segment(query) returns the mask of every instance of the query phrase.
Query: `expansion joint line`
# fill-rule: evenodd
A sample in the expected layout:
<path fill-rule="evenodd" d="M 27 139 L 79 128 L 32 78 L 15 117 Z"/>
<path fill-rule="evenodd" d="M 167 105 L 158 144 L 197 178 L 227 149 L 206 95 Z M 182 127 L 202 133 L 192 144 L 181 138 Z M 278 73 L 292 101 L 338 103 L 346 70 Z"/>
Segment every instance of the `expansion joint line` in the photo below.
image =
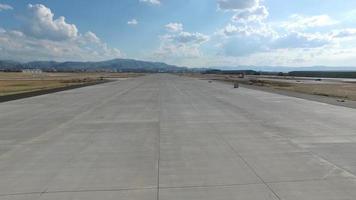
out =
<path fill-rule="evenodd" d="M 236 151 L 232 145 L 222 136 L 219 133 L 218 135 L 218 130 L 212 125 L 209 124 L 210 127 L 215 130 L 214 132 L 217 138 L 218 138 L 229 147 L 234 154 L 245 163 L 245 164 L 255 175 L 273 194 L 278 200 L 282 200 L 281 199 L 275 191 L 269 186 L 267 182 L 265 182 L 259 174 L 254 169 L 243 157 L 240 153 Z M 190 102 L 192 108 L 198 112 L 198 108 L 194 105 L 194 102 Z M 193 95 L 188 93 L 185 95 L 189 95 L 191 96 Z"/>
<path fill-rule="evenodd" d="M 161 125 L 161 111 L 162 107 L 161 94 L 161 77 L 159 77 L 158 90 L 158 126 L 157 151 L 158 155 L 157 162 L 157 191 L 156 196 L 157 200 L 159 200 L 160 190 L 160 150 L 161 152 L 160 147 Z"/>

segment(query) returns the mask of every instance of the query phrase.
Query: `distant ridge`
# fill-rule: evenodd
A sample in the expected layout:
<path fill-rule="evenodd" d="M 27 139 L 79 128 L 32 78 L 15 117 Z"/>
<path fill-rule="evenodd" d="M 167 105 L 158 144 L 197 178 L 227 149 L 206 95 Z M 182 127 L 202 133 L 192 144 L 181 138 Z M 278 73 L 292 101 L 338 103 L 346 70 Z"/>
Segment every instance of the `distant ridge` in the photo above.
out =
<path fill-rule="evenodd" d="M 0 60 L 0 70 L 5 71 L 18 71 L 24 69 L 40 69 L 46 71 L 109 71 L 135 72 L 182 72 L 188 69 L 184 67 L 180 67 L 159 62 L 153 62 L 143 61 L 131 59 L 113 59 L 113 60 L 94 62 L 70 62 L 40 61 L 36 61 L 24 63 L 13 61 Z"/>

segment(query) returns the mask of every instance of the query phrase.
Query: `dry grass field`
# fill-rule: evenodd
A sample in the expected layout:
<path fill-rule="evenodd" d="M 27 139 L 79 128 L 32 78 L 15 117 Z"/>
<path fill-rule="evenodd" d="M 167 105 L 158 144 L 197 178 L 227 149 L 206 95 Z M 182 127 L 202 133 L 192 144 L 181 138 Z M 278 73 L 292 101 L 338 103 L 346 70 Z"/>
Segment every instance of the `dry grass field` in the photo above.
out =
<path fill-rule="evenodd" d="M 276 89 L 286 90 L 291 91 L 303 93 L 323 96 L 327 96 L 341 98 L 343 99 L 356 100 L 356 83 L 328 83 L 318 84 L 312 83 L 314 84 L 308 83 L 283 83 L 276 81 L 268 81 L 264 80 L 263 82 L 262 80 L 262 86 L 266 87 L 270 87 Z"/>
<path fill-rule="evenodd" d="M 232 82 L 238 82 L 244 84 L 252 85 L 261 87 L 261 88 L 265 87 L 283 90 L 316 95 L 334 97 L 343 99 L 352 100 L 356 101 L 356 79 L 355 82 L 333 81 L 333 82 L 325 80 L 320 81 L 316 81 L 306 80 L 304 81 L 300 79 L 296 80 L 291 79 L 287 81 L 282 79 L 275 79 L 269 78 L 267 79 L 263 78 L 259 78 L 255 76 L 246 76 L 244 79 L 240 78 L 236 75 L 224 75 L 216 74 L 218 75 L 210 74 L 187 74 L 187 76 L 199 78 L 203 79 L 223 81 Z"/>
<path fill-rule="evenodd" d="M 0 72 L 0 96 L 8 95 L 13 94 L 17 94 L 27 92 L 50 89 L 64 87 L 73 85 L 77 85 L 97 82 L 104 79 L 126 78 L 138 76 L 141 74 L 121 73 L 44 73 L 40 74 L 18 73 L 10 73 Z"/>

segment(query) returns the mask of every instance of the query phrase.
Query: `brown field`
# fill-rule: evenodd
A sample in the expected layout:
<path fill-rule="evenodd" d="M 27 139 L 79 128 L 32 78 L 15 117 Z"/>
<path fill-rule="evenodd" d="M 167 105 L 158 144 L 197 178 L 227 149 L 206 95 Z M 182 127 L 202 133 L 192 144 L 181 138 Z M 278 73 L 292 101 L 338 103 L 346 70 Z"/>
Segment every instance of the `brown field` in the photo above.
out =
<path fill-rule="evenodd" d="M 73 85 L 77 85 L 97 82 L 106 79 L 126 78 L 138 76 L 141 74 L 127 73 L 45 73 L 39 74 L 17 73 L 8 73 L 0 72 L 0 96 L 8 95 L 12 94 L 16 94 L 41 90 L 57 88 L 69 86 Z"/>
<path fill-rule="evenodd" d="M 263 82 L 262 80 L 262 86 L 266 87 L 270 87 L 276 89 L 286 90 L 291 91 L 303 93 L 324 96 L 335 97 L 339 98 L 352 100 L 356 100 L 356 84 L 354 83 L 330 83 L 320 84 L 298 83 L 283 83 L 276 81 L 268 81 L 264 80 Z"/>
<path fill-rule="evenodd" d="M 319 82 L 307 80 L 308 81 L 299 80 L 295 80 L 285 81 L 282 79 L 267 79 L 261 78 L 254 76 L 248 76 L 242 79 L 235 75 L 216 75 L 208 74 L 210 75 L 200 74 L 188 74 L 187 76 L 200 78 L 203 79 L 216 80 L 220 81 L 235 82 L 262 87 L 260 88 L 266 87 L 275 89 L 284 90 L 302 93 L 316 95 L 332 97 L 356 101 L 356 83 L 352 82 L 334 81 L 335 82 L 323 81 L 325 80 Z"/>

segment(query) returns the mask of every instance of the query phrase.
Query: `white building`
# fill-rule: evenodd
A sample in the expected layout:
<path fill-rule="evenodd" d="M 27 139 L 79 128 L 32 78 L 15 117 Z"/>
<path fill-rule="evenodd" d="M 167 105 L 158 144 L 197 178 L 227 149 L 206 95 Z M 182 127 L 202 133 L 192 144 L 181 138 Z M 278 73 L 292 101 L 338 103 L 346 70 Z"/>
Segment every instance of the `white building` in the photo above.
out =
<path fill-rule="evenodd" d="M 24 69 L 23 68 L 22 73 L 31 74 L 42 74 L 43 71 L 40 69 Z"/>

